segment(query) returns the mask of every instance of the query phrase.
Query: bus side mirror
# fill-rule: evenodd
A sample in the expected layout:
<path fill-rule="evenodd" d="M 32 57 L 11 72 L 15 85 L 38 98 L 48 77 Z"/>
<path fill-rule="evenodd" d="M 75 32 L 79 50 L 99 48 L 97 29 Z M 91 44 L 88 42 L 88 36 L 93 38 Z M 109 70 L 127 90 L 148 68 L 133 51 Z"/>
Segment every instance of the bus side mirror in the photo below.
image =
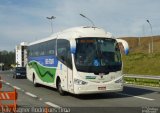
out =
<path fill-rule="evenodd" d="M 122 52 L 126 55 L 128 55 L 129 51 L 129 46 L 127 42 L 128 41 L 126 41 L 122 39 L 116 39 L 119 45 L 119 47 L 121 51 Z"/>

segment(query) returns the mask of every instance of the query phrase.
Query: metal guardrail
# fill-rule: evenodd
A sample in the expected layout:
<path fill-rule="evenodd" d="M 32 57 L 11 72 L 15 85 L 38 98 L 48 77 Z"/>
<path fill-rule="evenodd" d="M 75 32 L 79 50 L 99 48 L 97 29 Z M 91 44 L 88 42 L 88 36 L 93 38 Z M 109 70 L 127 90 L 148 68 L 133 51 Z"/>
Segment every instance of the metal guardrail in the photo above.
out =
<path fill-rule="evenodd" d="M 139 84 L 144 82 L 143 86 L 144 84 L 147 85 L 155 86 L 158 87 L 156 86 L 160 87 L 160 76 L 144 75 L 138 75 L 128 74 L 124 74 L 124 78 L 130 78 L 134 80 L 135 81 L 126 81 L 126 83 L 130 83 L 135 84 L 139 83 Z M 154 82 L 145 82 L 145 80 L 141 80 L 139 79 L 153 80 L 157 81 L 153 83 Z"/>
<path fill-rule="evenodd" d="M 136 78 L 139 79 L 137 78 L 147 79 L 160 80 L 160 76 L 156 76 L 148 75 L 140 75 L 128 74 L 124 74 L 124 77 L 132 78 Z"/>

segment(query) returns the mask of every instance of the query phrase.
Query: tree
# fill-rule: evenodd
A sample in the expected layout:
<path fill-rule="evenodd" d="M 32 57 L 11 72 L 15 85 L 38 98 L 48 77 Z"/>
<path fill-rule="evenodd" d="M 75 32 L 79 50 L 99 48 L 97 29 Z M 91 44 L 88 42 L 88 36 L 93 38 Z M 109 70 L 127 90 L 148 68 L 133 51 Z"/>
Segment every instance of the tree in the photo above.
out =
<path fill-rule="evenodd" d="M 0 51 L 0 63 L 4 63 L 4 69 L 10 69 L 11 68 L 11 64 L 15 64 L 15 52 L 11 51 L 7 52 L 9 51 L 4 50 L 2 51 Z"/>

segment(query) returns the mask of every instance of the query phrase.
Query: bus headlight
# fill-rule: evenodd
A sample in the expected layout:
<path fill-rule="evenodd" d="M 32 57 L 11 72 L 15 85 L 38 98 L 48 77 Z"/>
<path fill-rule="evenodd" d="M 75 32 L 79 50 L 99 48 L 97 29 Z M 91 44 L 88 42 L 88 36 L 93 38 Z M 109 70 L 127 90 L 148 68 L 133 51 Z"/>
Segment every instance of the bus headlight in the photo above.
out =
<path fill-rule="evenodd" d="M 123 83 L 123 79 L 121 78 L 117 80 L 116 79 L 115 83 Z"/>
<path fill-rule="evenodd" d="M 78 79 L 74 79 L 74 83 L 77 85 L 86 85 L 88 83 L 86 82 Z"/>

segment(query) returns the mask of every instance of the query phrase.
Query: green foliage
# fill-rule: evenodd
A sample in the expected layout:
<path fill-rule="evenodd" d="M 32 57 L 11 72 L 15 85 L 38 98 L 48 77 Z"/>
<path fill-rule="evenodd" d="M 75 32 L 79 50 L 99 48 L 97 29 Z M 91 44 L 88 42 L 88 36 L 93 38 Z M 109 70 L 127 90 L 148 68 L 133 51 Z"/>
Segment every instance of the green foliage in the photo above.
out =
<path fill-rule="evenodd" d="M 15 53 L 11 51 L 9 52 L 5 50 L 4 51 L 0 51 L 0 63 L 4 63 L 4 69 L 9 69 L 11 66 L 11 64 L 15 64 Z"/>
<path fill-rule="evenodd" d="M 122 57 L 123 59 L 124 70 L 123 70 L 125 74 L 134 74 L 149 75 L 160 75 L 160 53 L 149 54 L 145 53 L 133 53 L 131 54 L 127 55 L 129 56 L 124 56 Z"/>

